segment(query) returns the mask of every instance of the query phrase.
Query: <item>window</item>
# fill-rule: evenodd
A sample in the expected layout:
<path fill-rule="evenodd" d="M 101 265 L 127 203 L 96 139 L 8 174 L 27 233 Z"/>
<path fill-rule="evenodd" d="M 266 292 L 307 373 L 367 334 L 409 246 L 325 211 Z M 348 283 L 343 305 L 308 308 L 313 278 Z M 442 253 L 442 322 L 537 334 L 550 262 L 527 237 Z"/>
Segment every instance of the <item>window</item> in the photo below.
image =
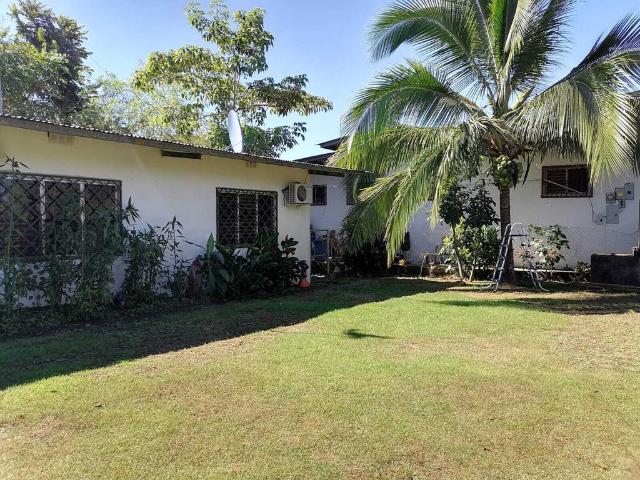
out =
<path fill-rule="evenodd" d="M 327 185 L 313 185 L 313 200 L 312 205 L 317 206 L 327 206 Z"/>
<path fill-rule="evenodd" d="M 553 166 L 543 167 L 542 172 L 542 198 L 567 197 L 589 197 L 593 194 L 589 179 L 589 170 L 587 165 L 566 165 L 564 166 Z"/>
<path fill-rule="evenodd" d="M 69 229 L 81 239 L 86 227 L 97 220 L 104 212 L 119 216 L 121 212 L 121 183 L 117 181 L 43 175 L 21 174 L 9 172 L 0 172 L 0 240 L 0 247 L 5 252 L 9 243 L 12 256 L 24 258 L 38 257 L 53 252 L 73 254 L 72 247 L 67 245 L 62 252 L 56 243 L 57 233 L 63 228 Z"/>
<path fill-rule="evenodd" d="M 355 177 L 351 176 L 347 176 L 344 183 L 346 192 L 346 205 L 355 205 L 356 196 L 355 191 Z"/>
<path fill-rule="evenodd" d="M 217 240 L 224 245 L 246 245 L 254 242 L 260 233 L 273 233 L 277 233 L 277 192 L 217 188 Z"/>

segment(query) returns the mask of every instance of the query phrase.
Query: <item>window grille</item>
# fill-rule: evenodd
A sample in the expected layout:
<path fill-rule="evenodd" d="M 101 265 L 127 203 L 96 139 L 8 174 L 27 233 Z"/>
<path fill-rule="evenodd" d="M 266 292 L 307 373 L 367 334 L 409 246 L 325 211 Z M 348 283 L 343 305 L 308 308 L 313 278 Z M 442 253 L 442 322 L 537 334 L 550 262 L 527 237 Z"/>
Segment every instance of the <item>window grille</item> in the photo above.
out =
<path fill-rule="evenodd" d="M 224 245 L 245 245 L 255 242 L 260 233 L 277 233 L 277 192 L 234 189 L 228 188 L 217 188 L 217 240 Z"/>
<path fill-rule="evenodd" d="M 351 206 L 356 204 L 357 197 L 359 193 L 360 185 L 358 184 L 358 180 L 356 176 L 352 175 L 346 175 L 344 182 L 346 198 L 346 204 Z"/>
<path fill-rule="evenodd" d="M 580 165 L 548 166 L 542 168 L 542 198 L 592 197 L 592 188 L 590 182 L 588 165 Z"/>
<path fill-rule="evenodd" d="M 51 238 L 51 233 L 62 224 L 78 234 L 78 239 L 82 238 L 83 227 L 94 221 L 106 211 L 121 217 L 121 182 L 114 180 L 105 180 L 76 177 L 0 172 L 0 251 L 3 256 L 8 253 L 13 257 L 26 258 L 40 257 L 53 251 L 59 252 Z M 72 254 L 71 250 L 62 253 Z"/>
<path fill-rule="evenodd" d="M 313 185 L 313 200 L 312 205 L 317 206 L 327 206 L 327 185 Z"/>

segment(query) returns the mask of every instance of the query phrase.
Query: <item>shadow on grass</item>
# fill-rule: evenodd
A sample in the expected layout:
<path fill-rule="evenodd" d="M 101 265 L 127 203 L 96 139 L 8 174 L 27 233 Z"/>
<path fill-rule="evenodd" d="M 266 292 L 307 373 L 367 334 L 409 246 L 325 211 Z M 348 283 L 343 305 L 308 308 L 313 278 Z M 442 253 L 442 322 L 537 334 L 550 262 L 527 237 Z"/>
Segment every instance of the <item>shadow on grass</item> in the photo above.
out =
<path fill-rule="evenodd" d="M 594 294 L 580 298 L 525 297 L 518 299 L 507 299 L 499 297 L 491 298 L 491 294 L 487 293 L 487 299 L 451 300 L 436 300 L 440 304 L 457 307 L 507 307 L 528 310 L 535 310 L 568 315 L 597 315 L 620 314 L 631 312 L 640 313 L 640 295 L 632 294 Z"/>
<path fill-rule="evenodd" d="M 382 336 L 363 332 L 358 329 L 348 329 L 343 332 L 344 335 L 352 339 L 358 340 L 367 338 L 372 339 L 390 339 L 393 337 L 386 336 Z"/>
<path fill-rule="evenodd" d="M 159 313 L 135 319 L 114 319 L 98 325 L 78 326 L 49 335 L 0 341 L 0 389 L 58 375 L 107 366 L 122 361 L 188 348 L 257 332 L 304 322 L 321 314 L 362 304 L 422 293 L 445 290 L 458 284 L 414 279 L 389 279 L 355 281 L 265 300 L 256 300 L 195 308 L 191 307 L 179 312 Z M 344 333 L 352 338 L 366 338 L 367 334 L 355 331 Z"/>

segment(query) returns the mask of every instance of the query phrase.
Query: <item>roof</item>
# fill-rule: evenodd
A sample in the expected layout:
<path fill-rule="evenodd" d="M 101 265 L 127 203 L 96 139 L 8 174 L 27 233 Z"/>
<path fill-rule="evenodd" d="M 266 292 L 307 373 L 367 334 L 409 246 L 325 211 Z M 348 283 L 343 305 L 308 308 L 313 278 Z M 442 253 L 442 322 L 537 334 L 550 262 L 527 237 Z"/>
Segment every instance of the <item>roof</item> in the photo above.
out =
<path fill-rule="evenodd" d="M 232 152 L 190 144 L 119 133 L 74 125 L 68 125 L 3 114 L 0 117 L 0 126 L 5 126 L 36 131 L 49 132 L 65 135 L 79 137 L 158 148 L 187 153 L 206 155 L 280 166 L 307 170 L 311 173 L 342 175 L 355 172 L 347 169 L 314 164 L 312 168 L 309 163 L 298 161 L 289 161 L 270 157 Z"/>
<path fill-rule="evenodd" d="M 316 165 L 326 165 L 327 161 L 330 157 L 334 155 L 332 151 L 331 153 L 325 153 L 298 159 L 296 160 L 299 162 Z"/>
<path fill-rule="evenodd" d="M 345 139 L 345 137 L 341 137 L 339 138 L 338 138 L 323 142 L 317 145 L 324 149 L 336 151 L 338 149 Z"/>

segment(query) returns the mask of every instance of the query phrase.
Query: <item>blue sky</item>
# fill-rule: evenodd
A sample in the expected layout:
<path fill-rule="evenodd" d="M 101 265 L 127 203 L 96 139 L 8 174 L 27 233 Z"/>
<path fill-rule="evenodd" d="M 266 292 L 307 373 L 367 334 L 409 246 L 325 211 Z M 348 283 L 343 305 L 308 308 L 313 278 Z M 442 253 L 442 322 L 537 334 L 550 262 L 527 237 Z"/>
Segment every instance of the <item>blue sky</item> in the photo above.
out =
<path fill-rule="evenodd" d="M 320 152 L 317 143 L 339 136 L 340 116 L 347 108 L 355 93 L 385 66 L 411 56 L 412 51 L 404 50 L 388 61 L 371 63 L 368 56 L 366 39 L 368 28 L 376 14 L 392 0 L 227 0 L 231 9 L 261 7 L 267 11 L 266 26 L 275 36 L 275 44 L 269 54 L 270 75 L 277 78 L 284 75 L 306 73 L 310 79 L 309 89 L 312 93 L 326 97 L 334 103 L 334 111 L 307 117 L 308 132 L 303 143 L 285 154 L 283 158 L 292 159 Z M 108 70 L 125 79 L 137 68 L 150 52 L 178 47 L 188 43 L 197 43 L 200 39 L 187 23 L 184 13 L 185 0 L 41 0 L 55 11 L 75 18 L 88 29 L 88 48 L 94 53 L 88 63 L 98 74 Z M 558 77 L 564 74 L 584 56 L 599 35 L 608 30 L 627 12 L 640 10 L 639 0 L 578 0 L 570 36 L 574 46 L 557 73 Z M 0 0 L 0 12 L 6 12 L 11 0 Z M 281 119 L 274 119 L 272 124 L 278 123 Z M 293 117 L 285 121 L 297 120 Z"/>

